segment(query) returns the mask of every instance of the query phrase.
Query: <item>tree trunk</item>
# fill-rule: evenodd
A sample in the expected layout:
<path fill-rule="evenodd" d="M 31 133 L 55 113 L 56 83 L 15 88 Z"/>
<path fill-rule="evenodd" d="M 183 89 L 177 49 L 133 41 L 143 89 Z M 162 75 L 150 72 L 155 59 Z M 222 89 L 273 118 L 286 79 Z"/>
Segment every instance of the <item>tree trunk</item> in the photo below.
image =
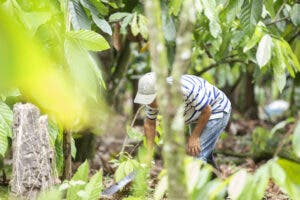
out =
<path fill-rule="evenodd" d="M 246 74 L 245 97 L 245 116 L 252 119 L 258 119 L 258 107 L 257 103 L 255 99 L 255 94 L 254 87 L 255 85 L 253 81 L 253 72 L 254 64 L 249 64 Z"/>
<path fill-rule="evenodd" d="M 23 104 L 19 103 L 15 105 L 13 110 L 14 114 L 13 121 L 13 140 L 12 144 L 13 154 L 13 164 L 11 186 L 12 195 L 19 198 L 30 199 L 34 199 L 39 191 L 48 188 L 53 185 L 54 177 L 53 179 L 52 168 L 54 163 L 54 152 L 50 145 L 49 138 L 47 116 L 40 116 L 38 108 L 31 104 Z"/>
<path fill-rule="evenodd" d="M 63 133 L 63 146 L 64 162 L 63 179 L 65 179 L 70 180 L 72 175 L 72 164 L 71 149 L 71 145 L 72 135 L 70 131 L 66 131 L 66 129 Z"/>
<path fill-rule="evenodd" d="M 191 39 L 192 35 L 191 30 L 194 18 L 193 5 L 193 1 L 190 0 L 184 1 L 180 19 L 180 24 L 176 42 L 177 47 L 176 52 L 175 61 L 173 65 L 173 71 L 172 75 L 173 79 L 173 84 L 171 88 L 167 83 L 166 78 L 168 75 L 168 64 L 167 55 L 163 33 L 161 18 L 161 10 L 160 1 L 156 0 L 148 0 L 145 4 L 145 9 L 148 20 L 149 35 L 152 70 L 155 72 L 157 81 L 156 83 L 157 93 L 159 108 L 162 115 L 164 136 L 164 140 L 163 155 L 168 177 L 168 199 L 187 199 L 187 196 L 185 183 L 184 162 L 185 148 L 183 110 L 180 80 L 182 73 L 186 71 L 188 61 L 190 60 L 191 52 Z"/>

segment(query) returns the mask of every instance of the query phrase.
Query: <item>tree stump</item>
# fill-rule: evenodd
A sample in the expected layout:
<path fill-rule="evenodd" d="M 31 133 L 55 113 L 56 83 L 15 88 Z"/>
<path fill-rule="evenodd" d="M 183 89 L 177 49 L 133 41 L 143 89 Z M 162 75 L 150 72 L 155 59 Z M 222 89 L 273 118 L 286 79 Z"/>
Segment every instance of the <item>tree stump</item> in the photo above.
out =
<path fill-rule="evenodd" d="M 47 116 L 40 116 L 39 108 L 29 103 L 25 104 L 19 103 L 14 105 L 13 112 L 14 113 L 13 120 L 13 140 L 12 144 L 13 156 L 13 160 L 12 179 L 10 183 L 11 187 L 12 196 L 24 199 L 35 199 L 39 191 L 48 188 L 53 185 L 54 180 L 52 170 L 52 165 L 54 162 L 54 153 L 49 141 L 48 124 Z"/>

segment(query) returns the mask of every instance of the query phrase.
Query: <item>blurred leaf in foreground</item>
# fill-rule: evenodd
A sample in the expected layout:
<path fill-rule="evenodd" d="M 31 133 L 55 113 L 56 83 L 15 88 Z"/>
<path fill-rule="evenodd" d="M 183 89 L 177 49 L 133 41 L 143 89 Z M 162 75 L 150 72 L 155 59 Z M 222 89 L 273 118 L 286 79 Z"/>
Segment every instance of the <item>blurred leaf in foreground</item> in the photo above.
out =
<path fill-rule="evenodd" d="M 15 86 L 19 88 L 26 100 L 34 103 L 40 107 L 46 113 L 56 118 L 58 122 L 64 125 L 68 129 L 76 130 L 84 128 L 91 128 L 103 119 L 107 111 L 103 103 L 100 98 L 96 98 L 98 89 L 95 88 L 93 83 L 100 76 L 96 73 L 92 79 L 88 79 L 84 76 L 91 73 L 91 67 L 87 66 L 81 66 L 81 81 L 86 83 L 82 86 L 88 86 L 90 81 L 93 85 L 94 89 L 81 87 L 75 84 L 78 80 L 73 79 L 69 71 L 57 66 L 56 60 L 54 60 L 52 55 L 47 54 L 43 47 L 43 44 L 31 36 L 27 29 L 15 20 L 15 15 L 9 15 L 7 9 L 0 8 L 0 77 L 1 81 L 0 86 L 0 91 L 9 87 Z"/>

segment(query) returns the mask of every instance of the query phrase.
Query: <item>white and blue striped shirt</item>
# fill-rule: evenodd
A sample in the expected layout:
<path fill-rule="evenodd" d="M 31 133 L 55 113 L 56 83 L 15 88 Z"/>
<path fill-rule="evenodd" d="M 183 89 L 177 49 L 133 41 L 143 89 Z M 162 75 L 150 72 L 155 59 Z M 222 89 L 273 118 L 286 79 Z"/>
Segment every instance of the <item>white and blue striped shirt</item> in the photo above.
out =
<path fill-rule="evenodd" d="M 185 104 L 184 116 L 186 124 L 196 122 L 199 117 L 201 112 L 207 105 L 211 105 L 212 116 L 211 114 L 210 119 L 223 118 L 223 112 L 229 113 L 231 109 L 231 103 L 224 93 L 216 87 L 211 84 L 205 80 L 199 77 L 192 75 L 183 75 L 181 78 L 181 87 L 184 98 Z M 148 105 L 145 107 L 146 115 L 149 119 L 156 119 L 158 113 L 158 109 L 152 108 Z M 168 77 L 167 81 L 170 85 L 173 82 L 172 77 Z"/>

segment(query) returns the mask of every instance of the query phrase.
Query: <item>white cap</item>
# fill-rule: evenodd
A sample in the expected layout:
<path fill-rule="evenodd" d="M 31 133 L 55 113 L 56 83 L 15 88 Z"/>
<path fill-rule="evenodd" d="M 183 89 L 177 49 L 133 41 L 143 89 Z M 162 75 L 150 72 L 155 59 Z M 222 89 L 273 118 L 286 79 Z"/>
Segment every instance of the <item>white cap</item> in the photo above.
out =
<path fill-rule="evenodd" d="M 154 100 L 156 96 L 156 92 L 155 87 L 156 78 L 154 72 L 151 72 L 144 75 L 139 79 L 138 86 L 138 91 L 134 100 L 134 104 L 135 103 L 146 105 L 151 104 Z"/>

